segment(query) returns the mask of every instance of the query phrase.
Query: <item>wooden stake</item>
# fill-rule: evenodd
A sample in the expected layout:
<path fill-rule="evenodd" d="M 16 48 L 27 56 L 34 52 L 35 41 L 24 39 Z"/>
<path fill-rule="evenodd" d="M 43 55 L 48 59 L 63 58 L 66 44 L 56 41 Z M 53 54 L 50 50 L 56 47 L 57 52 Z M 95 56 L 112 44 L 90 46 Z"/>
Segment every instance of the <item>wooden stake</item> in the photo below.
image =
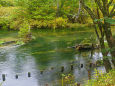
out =
<path fill-rule="evenodd" d="M 42 71 L 41 69 L 40 74 L 43 74 L 43 70 Z"/>
<path fill-rule="evenodd" d="M 64 72 L 64 66 L 61 67 L 61 72 Z"/>
<path fill-rule="evenodd" d="M 51 70 L 55 69 L 53 68 L 55 67 L 51 67 Z"/>
<path fill-rule="evenodd" d="M 29 71 L 28 73 L 28 77 L 31 77 L 31 73 Z"/>
<path fill-rule="evenodd" d="M 83 68 L 83 64 L 81 64 L 81 68 Z"/>
<path fill-rule="evenodd" d="M 45 85 L 48 86 L 48 84 Z"/>
<path fill-rule="evenodd" d="M 77 86 L 80 86 L 80 83 L 78 83 Z"/>
<path fill-rule="evenodd" d="M 92 63 L 90 63 L 89 67 L 91 68 L 92 67 Z"/>
<path fill-rule="evenodd" d="M 6 80 L 5 75 L 6 74 L 2 74 L 2 80 L 5 81 Z"/>
<path fill-rule="evenodd" d="M 73 65 L 71 63 L 71 70 L 73 70 Z"/>
<path fill-rule="evenodd" d="M 18 79 L 18 75 L 16 73 L 15 78 Z"/>

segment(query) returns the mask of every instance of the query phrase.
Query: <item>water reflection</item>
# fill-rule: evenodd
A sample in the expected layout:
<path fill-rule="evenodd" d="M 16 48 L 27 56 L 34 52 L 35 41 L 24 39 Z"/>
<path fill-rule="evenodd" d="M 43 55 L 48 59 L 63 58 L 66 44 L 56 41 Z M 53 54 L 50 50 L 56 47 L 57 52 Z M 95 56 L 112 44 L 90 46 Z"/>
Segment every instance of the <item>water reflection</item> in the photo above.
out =
<path fill-rule="evenodd" d="M 0 52 L 2 52 L 1 56 L 0 57 L 0 75 L 5 74 L 6 76 L 6 80 L 3 84 L 3 86 L 16 86 L 14 85 L 19 86 L 24 86 L 25 84 L 29 86 L 33 85 L 36 86 L 37 86 L 37 81 L 35 77 L 37 76 L 34 76 L 30 78 L 27 77 L 27 72 L 29 71 L 33 73 L 33 75 L 36 74 L 35 66 L 35 62 L 33 57 L 30 55 L 25 54 L 27 53 L 21 53 L 21 51 L 17 51 L 17 48 L 12 48 L 8 47 L 10 48 L 4 48 L 0 50 Z M 17 81 L 15 78 L 16 73 L 18 76 L 19 74 L 19 78 Z M 0 76 L 0 82 L 2 82 L 2 78 Z M 6 52 L 3 52 L 4 51 Z"/>
<path fill-rule="evenodd" d="M 91 51 L 78 52 L 77 50 L 68 48 L 66 47 L 75 45 L 75 43 L 80 43 L 84 38 L 88 38 L 92 35 L 94 35 L 93 32 L 78 32 L 74 30 L 72 31 L 68 30 L 70 31 L 61 31 L 53 33 L 51 31 L 47 32 L 37 31 L 39 32 L 34 33 L 37 39 L 25 45 L 20 47 L 21 46 L 15 47 L 17 46 L 11 47 L 13 46 L 2 48 L 0 50 L 0 75 L 5 74 L 6 74 L 6 80 L 3 84 L 3 86 L 26 86 L 24 85 L 31 86 L 44 86 L 47 84 L 49 84 L 49 86 L 60 86 L 61 74 L 62 74 L 61 69 L 62 65 L 64 68 L 64 69 L 63 73 L 66 74 L 70 73 L 74 74 L 75 78 L 75 81 L 82 83 L 91 78 L 93 77 L 91 77 L 94 73 L 94 69 L 97 68 L 97 69 L 105 71 L 103 66 L 101 67 L 95 67 L 97 66 L 90 67 L 90 63 L 96 63 L 96 61 L 103 58 L 102 55 L 99 50 Z M 29 72 L 31 73 L 31 77 L 29 79 L 27 73 Z M 18 79 L 15 78 L 16 73 L 18 75 Z M 73 66 L 73 70 L 71 70 L 71 63 Z M 2 78 L 0 76 L 0 82 L 2 82 Z"/>

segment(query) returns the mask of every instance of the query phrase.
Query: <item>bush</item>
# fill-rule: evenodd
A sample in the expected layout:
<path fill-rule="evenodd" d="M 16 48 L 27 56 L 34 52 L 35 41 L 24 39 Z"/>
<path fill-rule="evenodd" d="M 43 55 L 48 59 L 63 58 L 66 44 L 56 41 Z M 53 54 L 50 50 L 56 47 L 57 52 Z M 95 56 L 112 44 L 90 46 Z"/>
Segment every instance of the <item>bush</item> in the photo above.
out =
<path fill-rule="evenodd" d="M 60 17 L 58 18 L 57 18 L 53 20 L 30 20 L 30 25 L 31 27 L 44 28 L 62 28 L 66 27 L 67 23 L 67 19 L 62 19 L 64 18 Z"/>
<path fill-rule="evenodd" d="M 62 28 L 66 26 L 67 22 L 67 20 L 62 18 L 63 17 L 58 17 L 60 18 L 56 18 L 55 22 L 56 24 L 56 28 Z"/>
<path fill-rule="evenodd" d="M 11 0 L 0 0 L 0 5 L 3 6 L 8 7 L 9 6 L 13 6 L 13 1 Z"/>
<path fill-rule="evenodd" d="M 27 21 L 24 21 L 23 25 L 22 23 L 18 33 L 19 38 L 24 42 L 27 42 L 31 40 L 31 38 L 30 27 Z"/>
<path fill-rule="evenodd" d="M 98 73 L 101 72 L 96 70 L 95 73 L 95 79 L 90 80 L 86 86 L 115 86 L 115 82 L 114 84 L 115 78 L 115 70 L 109 71 L 111 72 L 104 74 L 102 73 Z"/>

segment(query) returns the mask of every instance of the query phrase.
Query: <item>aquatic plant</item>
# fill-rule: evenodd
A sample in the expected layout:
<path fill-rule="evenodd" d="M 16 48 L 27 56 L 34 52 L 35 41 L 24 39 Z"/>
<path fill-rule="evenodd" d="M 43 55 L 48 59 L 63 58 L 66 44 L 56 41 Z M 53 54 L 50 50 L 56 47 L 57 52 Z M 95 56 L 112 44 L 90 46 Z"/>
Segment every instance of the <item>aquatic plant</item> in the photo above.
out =
<path fill-rule="evenodd" d="M 77 84 L 74 80 L 74 76 L 70 74 L 64 75 L 66 74 L 62 74 L 62 86 L 68 85 L 66 86 L 70 85 L 68 86 L 76 86 Z"/>

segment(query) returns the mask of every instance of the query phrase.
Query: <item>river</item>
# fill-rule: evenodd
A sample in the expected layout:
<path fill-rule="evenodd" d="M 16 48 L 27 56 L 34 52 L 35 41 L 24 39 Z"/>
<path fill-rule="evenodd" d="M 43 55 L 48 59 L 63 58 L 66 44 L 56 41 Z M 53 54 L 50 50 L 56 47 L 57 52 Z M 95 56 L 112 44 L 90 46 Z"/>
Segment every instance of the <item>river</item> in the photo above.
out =
<path fill-rule="evenodd" d="M 32 33 L 35 37 L 36 39 L 22 46 L 8 46 L 1 48 L 0 49 L 0 81 L 2 84 L 2 86 L 61 86 L 61 74 L 71 74 L 75 76 L 74 80 L 79 83 L 83 84 L 84 83 L 90 78 L 94 75 L 94 71 L 95 69 L 104 71 L 105 73 L 105 69 L 104 65 L 90 67 L 90 63 L 94 63 L 95 64 L 97 60 L 102 60 L 103 57 L 100 51 L 100 50 L 83 51 L 79 51 L 75 49 L 71 48 L 67 48 L 83 42 L 83 40 L 89 40 L 93 42 L 94 43 L 98 42 L 97 41 L 93 28 L 85 28 L 81 27 L 83 28 L 71 29 L 65 29 L 51 30 L 41 29 L 32 31 Z M 11 31 L 10 33 L 6 31 L 3 33 L 1 30 L 0 35 L 0 39 L 5 39 L 9 37 L 15 38 L 17 34 L 17 32 L 15 31 Z M 5 81 L 3 82 L 2 78 L 2 74 L 5 74 Z M 71 65 L 73 65 L 73 70 L 71 69 Z M 61 67 L 64 67 L 63 71 L 62 71 Z M 30 73 L 30 75 L 28 78 L 28 73 Z M 90 70 L 90 75 L 89 73 Z M 15 76 L 17 75 L 18 77 Z"/>

